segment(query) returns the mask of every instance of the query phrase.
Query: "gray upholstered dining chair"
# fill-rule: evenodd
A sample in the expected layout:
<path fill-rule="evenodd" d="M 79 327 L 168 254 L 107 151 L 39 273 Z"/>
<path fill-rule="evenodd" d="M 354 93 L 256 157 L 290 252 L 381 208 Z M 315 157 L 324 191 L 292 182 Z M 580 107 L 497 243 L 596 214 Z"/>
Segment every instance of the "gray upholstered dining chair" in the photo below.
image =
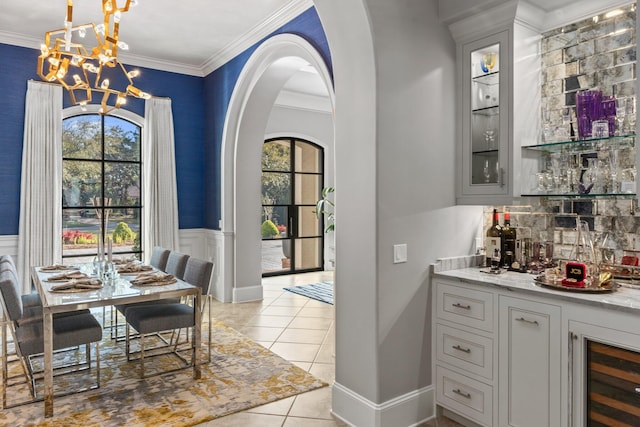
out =
<path fill-rule="evenodd" d="M 172 250 L 169 254 L 167 261 L 166 267 L 164 270 L 166 273 L 171 274 L 175 277 L 182 280 L 184 277 L 187 262 L 190 257 L 189 255 L 178 252 Z"/>
<path fill-rule="evenodd" d="M 184 271 L 189 255 L 184 254 L 172 251 L 159 246 L 154 246 L 150 260 L 150 265 L 160 270 L 172 274 L 181 280 L 184 274 Z M 112 322 L 113 326 L 111 330 L 111 338 L 120 341 L 125 337 L 118 335 L 118 312 L 124 315 L 126 311 L 129 307 L 136 306 L 163 303 L 172 303 L 179 302 L 179 298 L 158 301 L 134 303 L 130 304 L 119 304 L 114 306 L 117 311 L 112 311 Z"/>
<path fill-rule="evenodd" d="M 16 281 L 18 281 L 18 277 L 17 270 L 15 263 L 13 259 L 10 255 L 0 255 L 0 271 L 6 270 L 10 270 L 15 276 Z M 42 303 L 39 295 L 37 292 L 33 292 L 33 293 L 21 295 L 22 303 L 24 307 L 34 307 L 38 306 L 41 307 Z"/>
<path fill-rule="evenodd" d="M 150 260 L 150 265 L 160 270 L 165 271 L 170 252 L 170 250 L 164 248 L 159 246 L 155 246 L 152 251 L 152 254 Z"/>
<path fill-rule="evenodd" d="M 141 377 L 145 379 L 145 336 L 149 334 L 195 327 L 195 309 L 202 310 L 202 307 L 195 308 L 191 305 L 180 303 L 160 304 L 128 307 L 125 313 L 127 323 L 126 340 L 126 351 L 128 360 L 135 360 L 131 357 L 130 344 L 130 327 L 134 328 L 140 335 L 140 346 L 139 357 L 141 368 Z M 207 295 L 213 269 L 213 263 L 195 258 L 190 256 L 185 267 L 184 280 L 193 285 L 200 287 L 203 295 Z M 187 363 L 187 367 L 192 365 L 186 359 L 179 354 L 177 339 L 170 352 L 174 354 Z M 189 341 L 192 354 L 192 361 L 195 361 L 195 345 L 194 340 Z"/>
<path fill-rule="evenodd" d="M 36 391 L 36 383 L 41 373 L 34 370 L 30 357 L 42 354 L 44 350 L 44 327 L 41 315 L 28 318 L 25 314 L 25 308 L 20 297 L 20 285 L 10 270 L 0 271 L 0 302 L 20 361 L 34 400 L 38 399 Z M 100 368 L 99 343 L 102 338 L 102 328 L 94 316 L 89 313 L 84 312 L 77 314 L 53 315 L 53 351 L 85 345 L 86 353 L 84 362 L 78 362 L 74 371 L 80 370 L 78 366 L 87 366 L 81 370 L 91 369 L 91 355 L 90 344 L 96 342 L 96 384 L 78 391 L 82 391 L 100 387 Z M 7 408 L 31 402 L 33 400 L 7 405 L 7 387 L 18 383 L 8 384 L 17 377 L 8 378 L 8 371 L 7 350 L 3 346 L 2 369 L 3 380 L 2 385 L 3 407 Z"/>

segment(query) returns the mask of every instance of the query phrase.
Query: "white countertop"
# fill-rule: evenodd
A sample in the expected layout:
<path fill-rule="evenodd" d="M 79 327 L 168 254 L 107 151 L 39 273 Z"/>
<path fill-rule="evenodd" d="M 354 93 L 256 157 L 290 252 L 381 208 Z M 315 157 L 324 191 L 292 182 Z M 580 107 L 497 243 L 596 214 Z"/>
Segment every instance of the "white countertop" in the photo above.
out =
<path fill-rule="evenodd" d="M 525 273 L 507 272 L 498 275 L 483 273 L 476 267 L 433 272 L 433 277 L 455 279 L 471 284 L 490 287 L 498 287 L 509 290 L 518 290 L 552 298 L 581 302 L 610 309 L 614 309 L 640 313 L 640 286 L 634 287 L 622 284 L 614 292 L 598 293 L 590 293 L 560 290 L 546 287 L 536 284 L 533 279 L 534 275 Z"/>

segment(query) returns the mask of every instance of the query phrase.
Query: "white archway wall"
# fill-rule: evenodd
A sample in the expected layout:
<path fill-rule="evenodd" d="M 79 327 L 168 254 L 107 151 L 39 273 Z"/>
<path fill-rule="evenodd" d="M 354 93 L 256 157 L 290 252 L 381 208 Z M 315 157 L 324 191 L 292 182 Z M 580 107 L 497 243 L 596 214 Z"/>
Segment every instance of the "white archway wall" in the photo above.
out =
<path fill-rule="evenodd" d="M 456 89 L 455 46 L 446 26 L 438 20 L 438 6 L 436 0 L 356 0 L 341 2 L 314 0 L 331 48 L 336 92 L 336 215 L 338 219 L 336 286 L 336 383 L 333 389 L 333 412 L 353 425 L 382 426 L 417 425 L 433 414 L 434 391 L 431 372 L 431 311 L 429 266 L 436 258 L 469 254 L 481 223 L 481 207 L 455 207 L 455 160 L 456 126 L 455 107 Z M 393 264 L 393 244 L 407 243 L 408 263 Z"/>
<path fill-rule="evenodd" d="M 229 104 L 223 135 L 222 156 L 223 160 L 222 193 L 222 225 L 223 247 L 221 252 L 222 281 L 216 285 L 214 292 L 215 297 L 226 302 L 241 302 L 262 299 L 261 272 L 261 250 L 259 206 L 261 202 L 260 173 L 260 162 L 263 142 L 270 113 L 278 94 L 287 80 L 301 68 L 310 64 L 319 72 L 332 100 L 333 96 L 331 80 L 327 69 L 319 53 L 305 39 L 289 34 L 283 34 L 271 38 L 263 43 L 248 60 L 237 82 Z"/>

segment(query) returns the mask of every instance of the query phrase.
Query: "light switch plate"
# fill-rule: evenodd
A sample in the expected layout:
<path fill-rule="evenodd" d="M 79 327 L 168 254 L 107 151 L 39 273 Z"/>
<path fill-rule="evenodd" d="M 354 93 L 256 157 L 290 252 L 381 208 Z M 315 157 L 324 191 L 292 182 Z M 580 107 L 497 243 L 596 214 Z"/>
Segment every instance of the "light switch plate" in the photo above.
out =
<path fill-rule="evenodd" d="M 402 263 L 407 262 L 407 244 L 398 244 L 393 246 L 393 263 Z"/>

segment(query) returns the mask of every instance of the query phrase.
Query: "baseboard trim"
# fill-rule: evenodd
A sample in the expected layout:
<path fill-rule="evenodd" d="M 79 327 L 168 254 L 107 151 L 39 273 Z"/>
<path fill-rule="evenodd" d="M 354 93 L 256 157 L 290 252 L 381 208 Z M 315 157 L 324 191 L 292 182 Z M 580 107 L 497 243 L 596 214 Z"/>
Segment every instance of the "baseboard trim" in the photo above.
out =
<path fill-rule="evenodd" d="M 233 303 L 239 303 L 248 302 L 259 301 L 263 299 L 263 289 L 262 285 L 255 285 L 257 286 L 237 287 L 233 288 Z"/>
<path fill-rule="evenodd" d="M 343 421 L 353 426 L 388 427 L 415 427 L 434 417 L 435 413 L 435 389 L 432 385 L 406 394 L 390 400 L 381 404 L 374 403 L 336 382 L 333 386 L 333 402 L 332 413 Z"/>

